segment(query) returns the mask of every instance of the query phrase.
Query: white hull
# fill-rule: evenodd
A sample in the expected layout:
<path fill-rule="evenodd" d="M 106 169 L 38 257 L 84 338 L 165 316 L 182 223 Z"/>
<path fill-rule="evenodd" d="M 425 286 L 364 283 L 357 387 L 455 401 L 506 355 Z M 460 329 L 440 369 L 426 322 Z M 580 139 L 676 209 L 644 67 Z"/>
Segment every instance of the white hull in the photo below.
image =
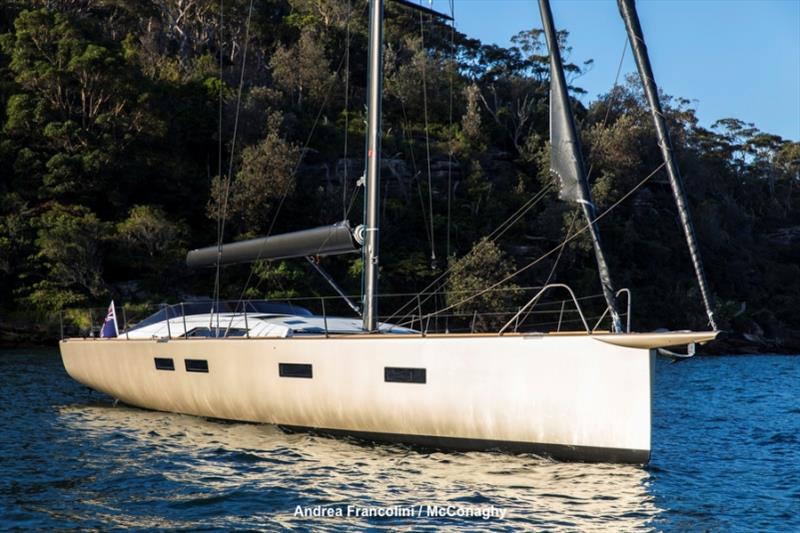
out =
<path fill-rule="evenodd" d="M 133 406 L 224 419 L 277 424 L 282 426 L 453 449 L 496 449 L 540 453 L 563 459 L 645 463 L 650 453 L 652 379 L 655 353 L 653 349 L 618 346 L 599 336 L 575 335 L 437 335 L 425 337 L 406 335 L 350 335 L 335 337 L 139 340 L 68 339 L 60 344 L 65 369 L 75 380 Z M 425 369 L 425 383 L 385 382 L 385 367 Z M 280 363 L 312 365 L 312 378 L 279 376 Z M 207 361 L 208 373 L 186 371 L 185 359 Z M 154 358 L 172 358 L 175 370 L 157 370 Z"/>

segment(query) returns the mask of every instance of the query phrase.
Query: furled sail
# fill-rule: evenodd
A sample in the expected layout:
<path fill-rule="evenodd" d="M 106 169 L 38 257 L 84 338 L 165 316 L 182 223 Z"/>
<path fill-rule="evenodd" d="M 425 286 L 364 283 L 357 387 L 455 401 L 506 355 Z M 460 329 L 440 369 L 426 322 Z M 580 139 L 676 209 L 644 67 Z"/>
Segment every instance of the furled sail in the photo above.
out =
<path fill-rule="evenodd" d="M 539 0 L 542 22 L 550 57 L 551 88 L 550 93 L 551 147 L 551 171 L 557 175 L 560 185 L 560 198 L 570 201 L 577 202 L 581 207 L 588 224 L 587 228 L 593 244 L 602 290 L 610 312 L 614 331 L 618 333 L 622 331 L 622 324 L 618 310 L 610 274 L 602 247 L 596 221 L 596 210 L 592 200 L 586 174 L 583 163 L 580 143 L 571 110 L 567 86 L 552 14 L 548 0 Z"/>
<path fill-rule="evenodd" d="M 187 255 L 186 262 L 189 267 L 209 267 L 217 264 L 226 265 L 251 262 L 259 260 L 275 260 L 299 257 L 336 255 L 360 251 L 363 240 L 362 226 L 352 229 L 347 221 L 331 225 L 278 235 L 253 239 L 192 250 Z"/>
<path fill-rule="evenodd" d="M 550 168 L 552 173 L 557 176 L 559 187 L 559 196 L 563 201 L 577 202 L 579 198 L 579 181 L 581 177 L 581 163 L 574 155 L 580 150 L 571 139 L 570 130 L 571 111 L 564 108 L 562 100 L 554 95 L 551 88 L 550 103 L 550 130 L 551 152 Z M 551 85 L 557 83 L 557 77 L 551 77 Z"/>
<path fill-rule="evenodd" d="M 659 98 L 658 91 L 647 51 L 634 0 L 618 0 L 618 7 L 625 23 L 641 80 L 654 122 L 659 145 L 666 168 L 668 177 L 676 204 L 705 308 L 709 322 L 714 331 L 718 330 L 714 314 L 713 296 L 707 282 L 689 210 L 687 197 L 684 190 L 683 181 L 672 148 L 669 132 Z"/>

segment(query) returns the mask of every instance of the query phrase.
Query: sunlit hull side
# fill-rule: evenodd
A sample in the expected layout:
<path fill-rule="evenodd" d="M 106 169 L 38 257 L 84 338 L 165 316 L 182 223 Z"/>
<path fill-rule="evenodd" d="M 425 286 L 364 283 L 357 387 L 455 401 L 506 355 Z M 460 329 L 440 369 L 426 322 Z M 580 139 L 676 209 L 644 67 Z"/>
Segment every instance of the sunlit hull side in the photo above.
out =
<path fill-rule="evenodd" d="M 644 463 L 650 458 L 651 390 L 654 355 L 651 350 L 620 347 L 586 336 L 400 336 L 381 335 L 271 339 L 108 340 L 72 339 L 60 343 L 65 369 L 75 380 L 133 406 L 224 419 L 270 423 L 282 426 L 453 449 L 495 449 L 546 454 L 558 459 Z M 385 382 L 385 367 L 425 369 L 425 383 Z M 312 364 L 313 378 L 279 377 L 279 363 Z M 207 360 L 208 372 L 186 372 L 185 359 Z M 153 358 L 173 358 L 175 370 L 157 370 Z"/>

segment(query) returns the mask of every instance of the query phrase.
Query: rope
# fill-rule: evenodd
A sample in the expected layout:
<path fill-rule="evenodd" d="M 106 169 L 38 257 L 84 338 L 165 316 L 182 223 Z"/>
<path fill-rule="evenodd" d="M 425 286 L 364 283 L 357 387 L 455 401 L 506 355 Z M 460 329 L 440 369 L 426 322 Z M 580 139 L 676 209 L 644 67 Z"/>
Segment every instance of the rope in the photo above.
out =
<path fill-rule="evenodd" d="M 653 176 L 665 166 L 664 162 L 639 182 L 639 183 L 621 198 L 600 214 L 586 224 L 578 231 L 563 242 L 533 261 L 485 289 L 472 296 L 468 297 L 435 312 L 427 314 L 424 318 L 429 318 L 440 314 L 468 302 L 505 283 L 523 272 L 528 270 L 561 248 L 561 247 L 575 239 L 588 229 L 591 225 L 603 218 L 646 183 Z M 397 325 L 403 326 L 408 325 L 409 321 Z"/>

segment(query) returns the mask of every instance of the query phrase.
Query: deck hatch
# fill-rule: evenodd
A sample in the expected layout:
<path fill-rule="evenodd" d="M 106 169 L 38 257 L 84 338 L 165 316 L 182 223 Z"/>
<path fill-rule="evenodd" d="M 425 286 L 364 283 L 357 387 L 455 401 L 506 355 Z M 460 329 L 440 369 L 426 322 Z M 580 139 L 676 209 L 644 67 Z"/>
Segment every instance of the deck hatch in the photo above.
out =
<path fill-rule="evenodd" d="M 155 368 L 158 370 L 171 371 L 175 371 L 174 360 L 171 358 L 161 358 L 158 357 L 154 358 Z"/>
<path fill-rule="evenodd" d="M 208 373 L 209 369 L 207 360 L 193 359 L 185 359 L 185 367 L 187 372 L 191 372 Z"/>
<path fill-rule="evenodd" d="M 384 367 L 384 376 L 385 382 L 410 383 L 426 383 L 426 369 L 423 368 Z"/>
<path fill-rule="evenodd" d="M 281 363 L 279 364 L 279 377 L 300 378 L 313 378 L 312 364 Z"/>

